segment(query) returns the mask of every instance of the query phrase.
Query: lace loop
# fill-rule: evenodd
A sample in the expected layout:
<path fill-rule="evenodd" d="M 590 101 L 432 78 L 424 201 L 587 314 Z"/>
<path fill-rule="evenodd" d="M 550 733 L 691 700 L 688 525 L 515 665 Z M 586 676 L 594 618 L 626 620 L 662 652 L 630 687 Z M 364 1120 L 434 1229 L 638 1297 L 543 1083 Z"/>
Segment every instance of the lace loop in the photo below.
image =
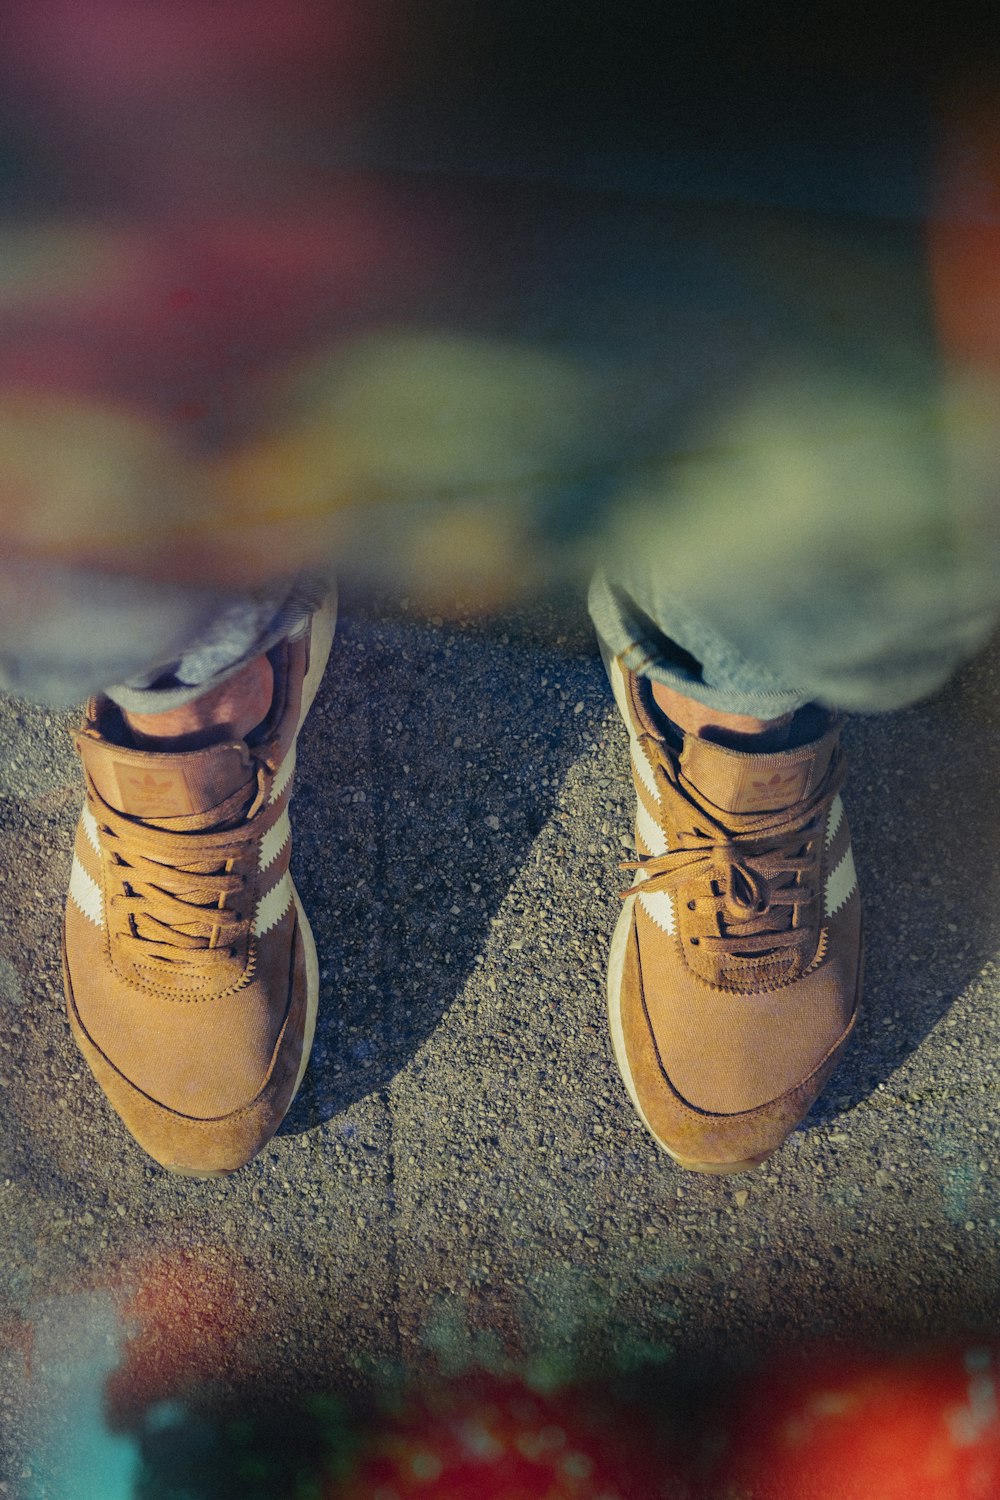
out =
<path fill-rule="evenodd" d="M 656 756 L 656 774 L 667 783 L 661 789 L 661 803 L 669 790 L 690 808 L 689 826 L 681 828 L 667 852 L 621 863 L 621 868 L 637 872 L 638 877 L 621 898 L 659 891 L 675 892 L 697 881 L 698 889 L 690 891 L 686 906 L 703 919 L 695 925 L 699 943 L 716 952 L 749 955 L 795 945 L 818 900 L 819 858 L 815 847 L 822 837 L 826 816 L 844 778 L 843 756 L 836 755 L 818 791 L 801 803 L 772 814 L 757 815 L 733 814 L 731 825 L 708 812 L 682 785 L 680 774 L 664 755 Z"/>
<path fill-rule="evenodd" d="M 263 767 L 258 767 L 256 787 L 244 786 L 213 810 L 211 826 L 167 830 L 118 812 L 100 799 L 98 827 L 110 858 L 109 875 L 119 889 L 109 893 L 109 909 L 118 919 L 112 928 L 130 963 L 158 962 L 190 968 L 211 966 L 234 956 L 240 928 L 245 926 L 244 904 L 240 899 L 256 861 L 256 844 L 264 829 L 257 815 L 266 803 Z M 176 822 L 198 823 L 197 816 Z M 100 798 L 91 784 L 91 797 Z"/>

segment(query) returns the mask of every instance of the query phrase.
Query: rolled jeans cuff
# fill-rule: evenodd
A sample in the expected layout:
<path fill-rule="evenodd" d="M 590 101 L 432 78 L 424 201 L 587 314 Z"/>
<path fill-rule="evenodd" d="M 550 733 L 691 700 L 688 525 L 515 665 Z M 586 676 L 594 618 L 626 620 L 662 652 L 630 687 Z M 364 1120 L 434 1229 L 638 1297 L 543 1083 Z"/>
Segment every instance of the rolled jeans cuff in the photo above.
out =
<path fill-rule="evenodd" d="M 684 604 L 675 599 L 658 600 L 656 620 L 647 615 L 623 587 L 613 584 L 600 569 L 592 578 L 587 602 L 605 660 L 619 656 L 632 672 L 669 687 L 716 711 L 768 720 L 789 714 L 813 700 L 809 691 L 785 684 L 769 670 L 751 662 Z"/>
<path fill-rule="evenodd" d="M 285 639 L 299 635 L 331 586 L 328 581 L 316 578 L 301 578 L 280 589 L 265 590 L 232 599 L 221 606 L 218 613 L 206 621 L 197 637 L 178 655 L 126 681 L 105 688 L 103 693 L 127 713 L 157 714 L 194 701 L 240 672 L 249 663 Z"/>

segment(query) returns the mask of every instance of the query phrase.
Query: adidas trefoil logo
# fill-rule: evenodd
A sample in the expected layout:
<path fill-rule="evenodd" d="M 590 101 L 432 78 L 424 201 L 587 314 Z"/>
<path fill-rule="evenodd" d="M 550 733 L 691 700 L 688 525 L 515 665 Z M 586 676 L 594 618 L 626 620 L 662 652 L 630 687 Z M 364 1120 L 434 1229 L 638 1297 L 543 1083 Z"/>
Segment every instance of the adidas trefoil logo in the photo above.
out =
<path fill-rule="evenodd" d="M 796 768 L 784 774 L 777 771 L 767 780 L 752 780 L 751 784 L 755 791 L 760 793 L 783 791 L 790 788 L 800 780 L 802 775 L 802 768 Z"/>
<path fill-rule="evenodd" d="M 122 794 L 134 812 L 144 815 L 159 814 L 168 816 L 189 811 L 189 797 L 187 785 L 182 775 L 138 770 L 121 767 L 117 772 Z"/>
<path fill-rule="evenodd" d="M 146 798 L 165 794 L 177 789 L 176 778 L 157 776 L 151 773 L 124 772 L 121 778 L 129 787 L 135 793 Z"/>

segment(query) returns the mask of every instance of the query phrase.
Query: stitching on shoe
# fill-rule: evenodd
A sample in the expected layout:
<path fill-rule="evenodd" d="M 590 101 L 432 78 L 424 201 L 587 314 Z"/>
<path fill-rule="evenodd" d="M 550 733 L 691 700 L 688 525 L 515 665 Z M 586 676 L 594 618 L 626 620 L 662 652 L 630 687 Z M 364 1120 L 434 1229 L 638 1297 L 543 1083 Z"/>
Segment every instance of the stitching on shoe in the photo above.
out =
<path fill-rule="evenodd" d="M 291 946 L 289 968 L 288 999 L 267 1072 L 258 1093 L 249 1101 L 234 1111 L 215 1117 L 203 1117 L 189 1116 L 154 1098 L 125 1075 L 92 1037 L 79 1012 L 69 973 L 64 930 L 63 937 L 63 964 L 67 994 L 77 1024 L 88 1045 L 114 1075 L 132 1092 L 154 1108 L 188 1125 L 205 1129 L 216 1128 L 222 1123 L 247 1117 L 261 1108 L 265 1092 L 271 1086 L 292 1011 L 294 990 L 293 983 L 296 952 L 294 940 Z M 296 915 L 296 934 L 300 931 Z"/>
<path fill-rule="evenodd" d="M 213 990 L 208 996 L 185 992 L 165 983 L 159 983 L 134 962 L 128 973 L 116 961 L 112 950 L 110 915 L 104 931 L 105 953 L 109 968 L 124 983 L 145 994 L 181 1003 L 206 1003 L 234 994 L 254 981 L 259 967 L 258 939 L 252 930 L 252 918 L 246 917 L 248 932 L 246 959 L 238 977 L 223 989 Z M 255 912 L 258 902 L 261 877 L 258 854 L 260 841 L 264 835 L 262 830 L 253 840 L 244 840 L 247 849 L 253 851 L 252 870 L 246 881 L 249 909 Z M 100 853 L 102 890 L 106 913 L 110 914 L 110 871 L 115 868 L 111 859 L 111 850 L 102 839 Z M 283 790 L 284 806 L 280 797 L 273 805 L 266 796 L 260 808 L 272 826 L 290 806 L 292 781 Z"/>
<path fill-rule="evenodd" d="M 642 1006 L 652 1047 L 664 1082 L 678 1106 L 698 1118 L 718 1121 L 749 1120 L 787 1101 L 793 1102 L 796 1094 L 806 1090 L 811 1081 L 845 1043 L 853 1030 L 859 1010 L 859 983 L 861 976 L 860 958 L 855 983 L 854 1004 L 846 1027 L 816 1066 L 806 1077 L 783 1094 L 745 1111 L 723 1113 L 703 1110 L 686 1099 L 675 1086 L 665 1068 L 652 1024 L 646 1000 L 646 987 L 642 977 L 641 964 L 637 965 Z"/>

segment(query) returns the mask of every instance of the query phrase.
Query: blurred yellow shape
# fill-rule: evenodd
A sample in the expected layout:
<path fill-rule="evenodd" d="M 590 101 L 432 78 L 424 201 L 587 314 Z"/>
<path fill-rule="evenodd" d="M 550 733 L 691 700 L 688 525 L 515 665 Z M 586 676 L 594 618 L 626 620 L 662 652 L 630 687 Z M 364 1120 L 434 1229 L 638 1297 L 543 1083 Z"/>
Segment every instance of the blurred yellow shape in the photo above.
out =
<path fill-rule="evenodd" d="M 378 502 L 475 488 L 501 494 L 506 486 L 544 478 L 568 464 L 586 437 L 591 404 L 589 380 L 571 361 L 529 348 L 455 336 L 403 333 L 373 337 L 292 371 L 277 386 L 273 400 L 275 431 L 228 462 L 232 501 L 245 512 L 294 514 L 332 508 L 362 499 Z"/>
<path fill-rule="evenodd" d="M 240 528 L 239 546 L 259 561 L 267 550 L 287 563 L 290 554 L 342 556 L 431 598 L 471 592 L 487 606 L 516 594 L 538 566 L 532 547 L 532 524 L 546 489 L 565 480 L 586 443 L 593 404 L 590 380 L 569 360 L 529 348 L 479 339 L 409 332 L 372 337 L 290 372 L 277 386 L 271 401 L 270 433 L 217 461 L 213 486 L 221 512 Z"/>
<path fill-rule="evenodd" d="M 0 519 L 4 547 L 64 561 L 108 561 L 155 552 L 165 537 L 182 535 L 186 527 L 204 518 L 205 499 L 199 473 L 163 428 L 141 413 L 119 405 L 44 393 L 8 391 L 0 393 Z"/>

